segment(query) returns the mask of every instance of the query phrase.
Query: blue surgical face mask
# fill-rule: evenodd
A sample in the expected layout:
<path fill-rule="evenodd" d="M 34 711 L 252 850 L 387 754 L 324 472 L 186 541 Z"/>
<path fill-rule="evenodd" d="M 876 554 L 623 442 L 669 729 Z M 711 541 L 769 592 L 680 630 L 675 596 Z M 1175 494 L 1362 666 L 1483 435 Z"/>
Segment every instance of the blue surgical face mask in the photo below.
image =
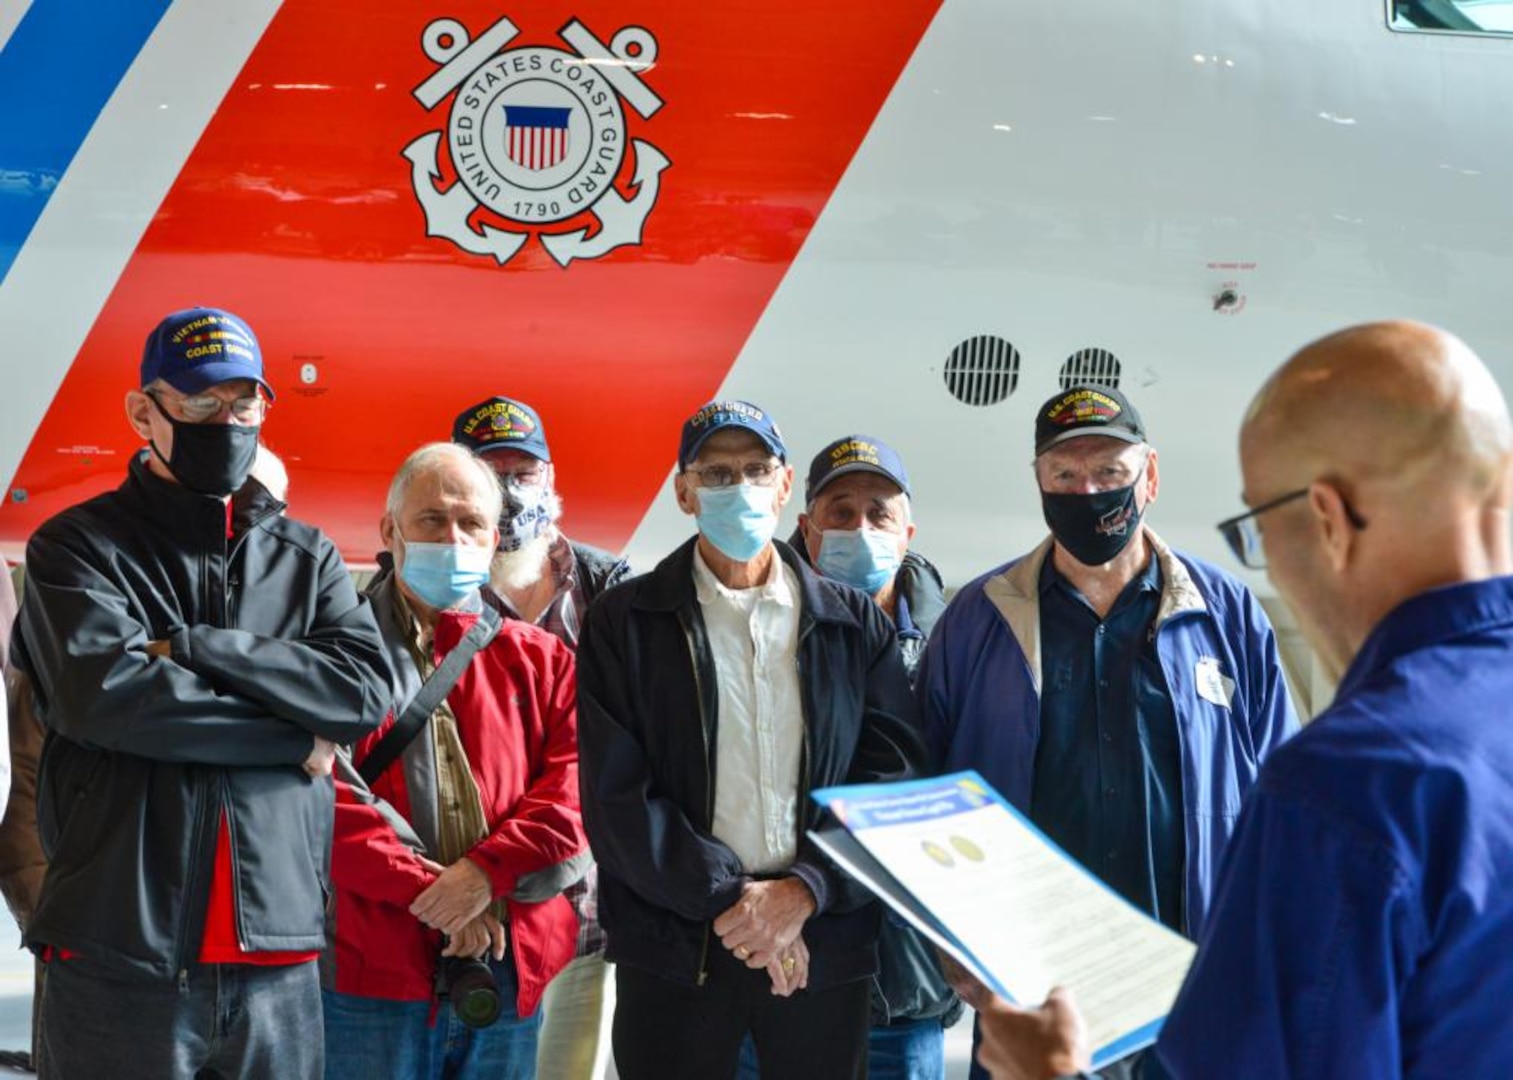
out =
<path fill-rule="evenodd" d="M 864 527 L 856 530 L 824 530 L 816 564 L 819 571 L 826 576 L 857 588 L 869 595 L 874 595 L 892 579 L 900 564 L 897 534 Z"/>
<path fill-rule="evenodd" d="M 698 488 L 696 494 L 699 509 L 696 518 L 699 530 L 719 551 L 737 562 L 750 561 L 770 542 L 776 531 L 778 516 L 774 506 L 776 488 L 740 483 L 721 488 Z"/>
<path fill-rule="evenodd" d="M 396 534 L 403 548 L 403 558 L 399 571 L 402 580 L 422 602 L 439 610 L 446 610 L 456 606 L 488 582 L 493 550 L 485 547 L 445 543 L 407 542 L 396 528 Z"/>

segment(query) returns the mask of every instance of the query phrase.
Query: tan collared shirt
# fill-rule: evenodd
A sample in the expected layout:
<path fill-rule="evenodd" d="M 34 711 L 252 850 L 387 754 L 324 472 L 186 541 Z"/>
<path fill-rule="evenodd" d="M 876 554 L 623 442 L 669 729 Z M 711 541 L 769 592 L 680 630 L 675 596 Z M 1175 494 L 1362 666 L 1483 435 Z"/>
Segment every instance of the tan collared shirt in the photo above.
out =
<path fill-rule="evenodd" d="M 436 862 L 448 867 L 465 856 L 476 844 L 488 835 L 488 823 L 483 810 L 482 797 L 463 746 L 456 716 L 444 697 L 432 715 L 429 727 L 433 743 L 436 767 L 439 850 Z M 429 679 L 436 668 L 434 660 L 434 634 L 418 620 L 400 590 L 395 588 L 393 594 L 400 623 L 407 628 L 407 645 L 422 680 Z M 503 904 L 496 900 L 489 909 L 503 922 L 505 915 Z"/>
<path fill-rule="evenodd" d="M 694 581 L 717 673 L 718 707 L 713 834 L 736 852 L 748 873 L 772 873 L 791 866 L 797 851 L 798 787 L 804 740 L 804 725 L 797 665 L 799 615 L 797 575 L 776 556 L 766 583 L 750 589 L 729 589 L 720 582 L 695 549 Z"/>

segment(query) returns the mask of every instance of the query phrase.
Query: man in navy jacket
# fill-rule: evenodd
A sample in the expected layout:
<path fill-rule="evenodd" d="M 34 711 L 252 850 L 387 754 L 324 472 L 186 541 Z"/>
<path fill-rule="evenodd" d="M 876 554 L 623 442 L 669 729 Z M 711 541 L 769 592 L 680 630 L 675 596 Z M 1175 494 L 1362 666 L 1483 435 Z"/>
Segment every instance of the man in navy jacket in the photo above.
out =
<path fill-rule="evenodd" d="M 922 760 L 913 701 L 889 620 L 866 594 L 819 576 L 773 534 L 793 480 L 781 435 L 766 412 L 743 401 L 717 401 L 702 407 L 684 426 L 676 485 L 680 508 L 697 519 L 699 533 L 648 574 L 611 589 L 590 608 L 579 650 L 580 775 L 585 826 L 601 873 L 601 913 L 618 984 L 613 1040 L 617 1069 L 626 1080 L 718 1080 L 735 1076 L 740 1042 L 751 1033 L 764 1078 L 835 1080 L 865 1077 L 870 978 L 876 971 L 877 907 L 864 889 L 833 866 L 806 835 L 819 821 L 809 791 L 826 785 L 905 779 Z"/>

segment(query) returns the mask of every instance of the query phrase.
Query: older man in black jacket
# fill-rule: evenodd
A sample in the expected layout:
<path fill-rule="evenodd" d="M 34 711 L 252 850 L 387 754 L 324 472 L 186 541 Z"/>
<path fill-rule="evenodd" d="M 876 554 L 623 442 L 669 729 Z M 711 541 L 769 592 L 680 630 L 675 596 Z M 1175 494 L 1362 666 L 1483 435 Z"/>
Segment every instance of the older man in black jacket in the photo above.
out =
<path fill-rule="evenodd" d="M 324 902 L 328 889 L 334 744 L 361 737 L 389 710 L 387 670 L 377 629 L 334 547 L 319 531 L 282 516 L 283 505 L 249 476 L 269 395 L 256 339 L 243 321 L 223 310 L 195 309 L 168 316 L 147 339 L 139 388 L 126 395 L 128 419 L 149 447 L 134 458 L 122 487 L 60 513 L 38 529 L 27 548 L 27 583 L 12 653 L 31 684 L 47 732 L 39 778 L 38 826 L 50 864 L 26 940 L 47 958 L 40 1072 L 57 1077 L 320 1077 L 322 1070 L 321 1010 L 315 960 L 324 942 Z"/>
<path fill-rule="evenodd" d="M 617 1067 L 625 1080 L 733 1077 L 741 1040 L 750 1031 L 766 1078 L 837 1080 L 865 1076 L 869 978 L 876 970 L 877 907 L 806 839 L 818 815 L 807 793 L 824 785 L 895 780 L 911 775 L 923 757 L 915 710 L 890 622 L 866 595 L 816 575 L 789 547 L 772 541 L 779 512 L 791 493 L 793 478 L 778 429 L 762 410 L 743 401 L 717 401 L 703 407 L 684 425 L 676 487 L 680 508 L 697 519 L 699 534 L 643 577 L 611 590 L 590 610 L 579 652 L 580 767 L 585 823 L 601 871 L 602 915 L 619 986 L 613 1038 Z"/>

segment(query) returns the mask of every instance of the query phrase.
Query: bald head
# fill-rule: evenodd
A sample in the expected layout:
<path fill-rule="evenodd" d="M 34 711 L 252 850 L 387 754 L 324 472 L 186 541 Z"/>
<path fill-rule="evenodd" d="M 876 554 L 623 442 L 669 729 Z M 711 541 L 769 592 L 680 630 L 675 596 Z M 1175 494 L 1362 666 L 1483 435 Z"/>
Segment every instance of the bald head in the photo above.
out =
<path fill-rule="evenodd" d="M 1240 445 L 1248 473 L 1289 483 L 1328 476 L 1349 490 L 1375 488 L 1374 495 L 1410 494 L 1416 497 L 1449 492 L 1485 494 L 1499 482 L 1512 442 L 1505 400 L 1488 370 L 1463 341 L 1439 329 L 1412 322 L 1382 322 L 1353 327 L 1314 342 L 1293 356 L 1259 393 L 1246 417 Z M 1268 491 L 1247 491 L 1248 496 L 1264 497 Z"/>
<path fill-rule="evenodd" d="M 1264 386 L 1249 409 L 1240 434 L 1246 503 L 1255 508 L 1275 503 L 1258 518 L 1270 576 L 1327 666 L 1340 673 L 1379 620 L 1400 602 L 1430 588 L 1509 572 L 1508 511 L 1513 434 L 1504 397 L 1489 371 L 1463 341 L 1437 328 L 1410 322 L 1384 322 L 1353 327 L 1310 344 L 1290 359 Z"/>

